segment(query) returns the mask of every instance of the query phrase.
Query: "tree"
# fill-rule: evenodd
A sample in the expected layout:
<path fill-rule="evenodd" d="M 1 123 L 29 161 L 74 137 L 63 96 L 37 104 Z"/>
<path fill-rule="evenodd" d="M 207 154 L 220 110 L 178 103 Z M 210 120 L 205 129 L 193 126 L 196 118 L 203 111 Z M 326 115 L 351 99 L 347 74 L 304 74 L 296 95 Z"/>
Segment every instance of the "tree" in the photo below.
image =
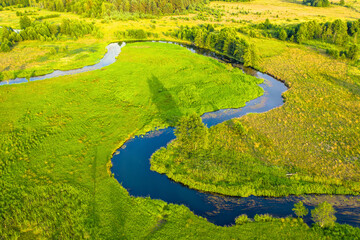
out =
<path fill-rule="evenodd" d="M 341 6 L 344 6 L 345 5 L 345 1 L 343 0 L 341 0 L 340 3 Z"/>
<path fill-rule="evenodd" d="M 283 41 L 285 41 L 286 40 L 288 36 L 287 32 L 283 29 L 282 29 L 279 34 L 279 39 Z"/>
<path fill-rule="evenodd" d="M 3 73 L 1 71 L 0 74 L 0 83 L 4 78 Z"/>
<path fill-rule="evenodd" d="M 12 49 L 10 47 L 11 45 L 11 44 L 7 38 L 5 38 L 2 43 L 0 47 L 0 51 L 3 52 L 8 52 Z"/>
<path fill-rule="evenodd" d="M 272 24 L 271 24 L 269 19 L 266 19 L 264 23 L 264 28 L 269 29 L 273 28 L 272 27 Z"/>
<path fill-rule="evenodd" d="M 255 67 L 257 63 L 259 57 L 258 56 L 258 52 L 254 44 L 250 44 L 244 52 L 243 61 L 244 59 L 244 66 L 250 66 Z"/>
<path fill-rule="evenodd" d="M 292 209 L 297 216 L 297 217 L 301 218 L 307 215 L 309 211 L 308 210 L 305 206 L 304 206 L 302 201 L 299 202 L 295 204 L 294 203 L 294 208 Z"/>
<path fill-rule="evenodd" d="M 309 5 L 316 7 L 326 7 L 330 6 L 330 4 L 329 0 L 303 0 L 304 4 Z"/>
<path fill-rule="evenodd" d="M 355 44 L 354 44 L 350 46 L 347 52 L 347 57 L 352 60 L 357 60 L 359 57 L 359 47 Z"/>
<path fill-rule="evenodd" d="M 319 204 L 318 207 L 317 207 L 311 211 L 312 218 L 314 222 L 319 224 L 321 228 L 322 227 L 331 227 L 335 225 L 336 218 L 335 215 L 335 211 L 332 205 L 325 201 L 325 202 Z"/>
<path fill-rule="evenodd" d="M 331 27 L 333 34 L 333 43 L 337 44 L 338 45 L 344 45 L 346 42 L 348 37 L 347 28 L 347 24 L 341 20 L 340 19 L 336 19 L 331 25 Z"/>
<path fill-rule="evenodd" d="M 22 29 L 26 29 L 26 28 L 31 26 L 31 22 L 30 18 L 26 16 L 22 16 L 20 19 L 20 28 Z"/>
<path fill-rule="evenodd" d="M 302 43 L 307 40 L 307 29 L 306 25 L 302 24 L 301 24 L 298 31 L 297 30 L 296 36 L 297 42 L 301 44 Z"/>

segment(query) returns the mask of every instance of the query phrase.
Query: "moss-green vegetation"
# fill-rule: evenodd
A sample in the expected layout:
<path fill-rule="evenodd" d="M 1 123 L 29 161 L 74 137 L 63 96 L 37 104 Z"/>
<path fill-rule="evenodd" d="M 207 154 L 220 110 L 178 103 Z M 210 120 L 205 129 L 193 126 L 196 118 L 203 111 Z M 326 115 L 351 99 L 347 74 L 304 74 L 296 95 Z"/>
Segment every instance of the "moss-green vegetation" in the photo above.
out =
<path fill-rule="evenodd" d="M 1 132 L 0 136 L 1 156 L 1 213 L 2 219 L 1 236 L 11 236 L 23 234 L 32 234 L 47 237 L 69 238 L 71 236 L 106 238 L 116 238 L 124 234 L 129 237 L 142 236 L 180 224 L 187 225 L 195 231 L 198 224 L 205 229 L 220 229 L 194 216 L 185 207 L 167 206 L 164 202 L 130 198 L 127 193 L 106 171 L 106 165 L 112 153 L 120 143 L 136 133 L 142 133 L 156 126 L 166 126 L 177 121 L 178 117 L 189 112 L 201 113 L 215 109 L 214 103 L 219 107 L 242 106 L 245 101 L 261 94 L 261 89 L 256 86 L 257 80 L 212 59 L 196 55 L 187 50 L 175 45 L 157 43 L 137 43 L 125 47 L 117 62 L 105 69 L 69 77 L 65 77 L 0 88 Z M 175 234 L 168 229 L 168 234 Z M 247 91 L 248 95 L 240 94 Z M 240 95 L 244 98 L 236 98 Z"/>
<path fill-rule="evenodd" d="M 151 159 L 152 169 L 158 172 L 167 174 L 170 178 L 200 190 L 220 193 L 228 195 L 243 196 L 257 195 L 270 196 L 282 196 L 291 194 L 318 193 L 358 194 L 359 189 L 356 181 L 346 183 L 335 178 L 331 179 L 316 177 L 297 168 L 292 165 L 271 164 L 264 156 L 270 155 L 276 157 L 278 152 L 268 152 L 272 144 L 265 136 L 257 136 L 252 129 L 245 128 L 237 119 L 211 128 L 180 135 L 167 148 L 163 148 L 154 154 Z M 187 123 L 183 120 L 178 127 L 179 131 L 184 128 L 191 129 L 186 125 L 197 126 L 193 123 Z"/>
<path fill-rule="evenodd" d="M 88 17 L 98 18 L 103 17 L 116 16 L 125 13 L 134 13 L 147 14 L 148 17 L 152 15 L 177 14 L 187 9 L 191 8 L 195 5 L 204 2 L 201 0 L 188 0 L 182 1 L 156 0 L 144 1 L 146 0 L 134 1 L 127 1 L 129 0 L 121 1 L 117 0 L 113 1 L 99 0 L 91 1 L 93 0 L 80 0 L 65 2 L 61 0 L 42 0 L 38 1 L 20 0 L 0 0 L 0 5 L 5 6 L 17 5 L 20 6 L 30 6 L 48 9 L 53 11 L 66 12 L 73 12 Z"/>
<path fill-rule="evenodd" d="M 260 59 L 258 67 L 285 81 L 292 88 L 284 94 L 286 101 L 284 106 L 264 114 L 252 114 L 240 119 L 217 126 L 210 130 L 209 139 L 212 146 L 205 150 L 199 150 L 192 155 L 204 156 L 184 158 L 183 154 L 178 155 L 171 144 L 168 150 L 162 150 L 154 156 L 152 168 L 167 174 L 172 178 L 199 189 L 220 192 L 225 194 L 242 195 L 254 194 L 263 195 L 276 195 L 310 193 L 345 193 L 358 194 L 360 190 L 359 180 L 360 176 L 359 147 L 359 90 L 358 69 L 345 62 L 335 60 L 317 53 L 311 49 L 265 39 L 252 40 L 259 49 Z M 246 134 L 239 135 L 234 127 L 241 124 L 247 130 Z M 278 50 L 275 54 L 273 48 Z"/>
<path fill-rule="evenodd" d="M 99 71 L 20 85 L 4 86 L 0 88 L 0 238 L 17 237 L 31 239 L 57 238 L 132 239 L 145 238 L 168 239 L 194 238 L 211 239 L 301 239 L 358 238 L 360 229 L 338 224 L 330 228 L 308 227 L 299 220 L 287 219 L 274 219 L 266 215 L 259 215 L 256 222 L 241 216 L 236 227 L 217 227 L 194 215 L 184 206 L 169 205 L 161 201 L 129 197 L 127 191 L 109 175 L 109 160 L 113 151 L 128 138 L 159 126 L 174 125 L 180 116 L 193 112 L 200 113 L 226 107 L 241 107 L 247 99 L 257 97 L 261 92 L 252 78 L 245 77 L 236 70 L 170 45 L 152 44 L 137 44 L 125 47 L 117 63 Z M 52 41 L 26 40 L 14 45 L 10 52 L 0 53 L 0 80 L 48 73 L 56 69 L 72 69 L 96 63 L 103 55 L 107 44 L 117 40 L 142 37 L 173 40 L 181 25 L 189 27 L 211 24 L 215 27 L 213 36 L 232 31 L 231 40 L 243 40 L 249 47 L 250 65 L 284 80 L 292 88 L 285 94 L 286 102 L 284 106 L 264 114 L 254 114 L 218 126 L 209 130 L 209 138 L 218 144 L 214 149 L 214 154 L 218 154 L 220 145 L 226 150 L 218 155 L 223 162 L 218 161 L 212 156 L 207 164 L 185 161 L 160 170 L 169 174 L 170 170 L 194 187 L 229 193 L 238 188 L 235 181 L 244 180 L 244 175 L 235 176 L 234 170 L 248 170 L 250 181 L 242 190 L 257 191 L 267 195 L 289 194 L 289 192 L 355 193 L 360 191 L 359 178 L 359 117 L 360 113 L 359 84 L 360 74 L 356 54 L 348 59 L 340 57 L 356 51 L 357 37 L 347 23 L 348 38 L 344 45 L 333 43 L 334 35 L 325 40 L 306 38 L 302 45 L 296 44 L 297 36 L 288 31 L 290 26 L 310 25 L 311 20 L 321 23 L 332 22 L 340 18 L 344 23 L 359 18 L 358 2 L 333 0 L 334 4 L 326 8 L 304 6 L 303 1 L 265 0 L 231 3 L 216 1 L 204 6 L 194 6 L 198 1 L 173 1 L 169 4 L 161 1 L 143 1 L 101 1 L 73 1 L 65 7 L 65 1 L 31 1 L 37 7 L 25 8 L 13 4 L 29 5 L 30 1 L 6 0 L 0 1 L 0 23 L 20 30 L 20 17 L 27 16 L 37 25 L 60 25 L 64 19 L 94 24 L 102 34 L 76 39 L 71 34 Z M 224 41 L 210 41 L 222 46 L 212 49 L 235 56 L 232 48 L 224 48 Z M 185 41 L 206 44 L 203 32 L 199 32 L 194 39 L 180 37 Z M 255 26 L 265 23 L 266 18 L 279 29 L 260 29 Z M 176 13 L 190 13 L 182 16 L 155 17 L 155 15 Z M 245 83 L 241 88 L 234 87 L 239 79 Z M 249 91 L 247 96 L 237 98 L 243 90 Z M 229 41 L 225 45 L 236 45 L 242 41 Z M 192 163 L 196 167 L 183 175 Z M 251 56 L 258 54 L 257 61 L 252 61 Z M 52 12 L 38 7 L 62 11 Z M 195 148 L 189 155 L 198 154 Z M 270 188 L 265 189 L 259 182 Z M 89 16 L 100 18 L 81 18 Z M 239 59 L 245 61 L 243 54 Z"/>
<path fill-rule="evenodd" d="M 4 53 L 0 53 L 0 70 L 4 76 L 3 80 L 12 79 L 19 77 L 27 77 L 43 75 L 52 72 L 57 69 L 62 70 L 69 70 L 83 67 L 86 65 L 92 65 L 98 62 L 102 58 L 106 51 L 107 43 L 94 39 L 80 39 L 75 41 L 68 40 L 64 41 L 41 42 L 37 41 L 32 41 L 20 42 L 12 51 Z"/>
<path fill-rule="evenodd" d="M 98 33 L 98 29 L 91 24 L 75 21 L 64 19 L 60 25 L 58 24 L 43 22 L 31 22 L 30 18 L 26 16 L 22 16 L 20 19 L 20 25 L 21 31 L 17 32 L 10 28 L 6 26 L 2 26 L 1 31 L 1 39 L 0 52 L 9 52 L 13 46 L 17 43 L 22 41 L 29 40 L 51 41 L 57 39 L 64 36 L 70 36 L 76 39 L 83 36 L 91 33 L 95 35 Z"/>

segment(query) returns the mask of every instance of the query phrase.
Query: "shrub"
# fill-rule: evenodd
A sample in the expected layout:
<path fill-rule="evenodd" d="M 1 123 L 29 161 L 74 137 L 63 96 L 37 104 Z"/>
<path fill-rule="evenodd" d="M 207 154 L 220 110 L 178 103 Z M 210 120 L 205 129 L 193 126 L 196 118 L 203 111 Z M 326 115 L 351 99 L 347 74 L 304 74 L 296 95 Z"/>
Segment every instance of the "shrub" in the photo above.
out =
<path fill-rule="evenodd" d="M 257 222 L 270 222 L 275 220 L 271 215 L 267 214 L 262 214 L 260 215 L 256 214 L 254 218 L 254 221 Z"/>
<path fill-rule="evenodd" d="M 302 201 L 299 202 L 295 204 L 294 203 L 294 208 L 292 209 L 298 217 L 303 217 L 307 215 L 309 211 L 308 210 L 305 206 L 304 206 Z"/>
<path fill-rule="evenodd" d="M 250 222 L 250 220 L 246 214 L 241 214 L 243 215 L 238 216 L 235 220 L 236 225 L 241 225 L 245 223 Z"/>

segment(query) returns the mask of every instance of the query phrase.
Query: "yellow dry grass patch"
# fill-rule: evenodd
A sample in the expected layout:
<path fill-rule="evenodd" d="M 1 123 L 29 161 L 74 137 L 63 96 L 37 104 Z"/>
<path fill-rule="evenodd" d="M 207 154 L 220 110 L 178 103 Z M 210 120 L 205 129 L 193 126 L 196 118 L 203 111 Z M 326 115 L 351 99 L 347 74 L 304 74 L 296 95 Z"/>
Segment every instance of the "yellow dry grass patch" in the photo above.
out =
<path fill-rule="evenodd" d="M 302 1 L 298 0 L 293 1 L 287 0 L 255 0 L 250 2 L 211 2 L 210 6 L 215 9 L 224 9 L 226 14 L 225 20 L 226 19 L 245 20 L 255 22 L 261 22 L 269 19 L 274 22 L 279 23 L 298 22 L 311 20 L 330 21 L 338 18 L 345 19 L 354 20 L 359 18 L 359 13 L 352 9 L 341 6 L 332 5 L 332 6 L 325 8 L 306 6 L 302 4 Z M 240 13 L 241 12 L 248 11 L 248 14 Z M 230 15 L 233 13 L 239 13 L 238 15 Z"/>

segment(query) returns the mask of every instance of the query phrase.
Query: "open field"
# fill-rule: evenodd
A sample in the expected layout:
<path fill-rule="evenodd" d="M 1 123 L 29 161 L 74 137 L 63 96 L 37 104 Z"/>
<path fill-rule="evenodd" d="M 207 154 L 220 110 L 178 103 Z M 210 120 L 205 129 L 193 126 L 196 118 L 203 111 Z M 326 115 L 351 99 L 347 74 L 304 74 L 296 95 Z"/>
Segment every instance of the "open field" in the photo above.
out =
<path fill-rule="evenodd" d="M 302 4 L 303 0 L 275 0 L 271 1 L 263 0 L 256 0 L 254 1 L 240 3 L 232 2 L 227 3 L 221 2 L 211 2 L 209 7 L 216 9 L 223 9 L 225 14 L 224 19 L 228 19 L 241 20 L 256 23 L 262 22 L 268 19 L 279 24 L 284 23 L 295 23 L 312 20 L 325 21 L 332 21 L 339 18 L 344 19 L 353 20 L 358 19 L 359 13 L 351 9 L 341 6 L 332 5 L 326 8 L 306 6 Z"/>

